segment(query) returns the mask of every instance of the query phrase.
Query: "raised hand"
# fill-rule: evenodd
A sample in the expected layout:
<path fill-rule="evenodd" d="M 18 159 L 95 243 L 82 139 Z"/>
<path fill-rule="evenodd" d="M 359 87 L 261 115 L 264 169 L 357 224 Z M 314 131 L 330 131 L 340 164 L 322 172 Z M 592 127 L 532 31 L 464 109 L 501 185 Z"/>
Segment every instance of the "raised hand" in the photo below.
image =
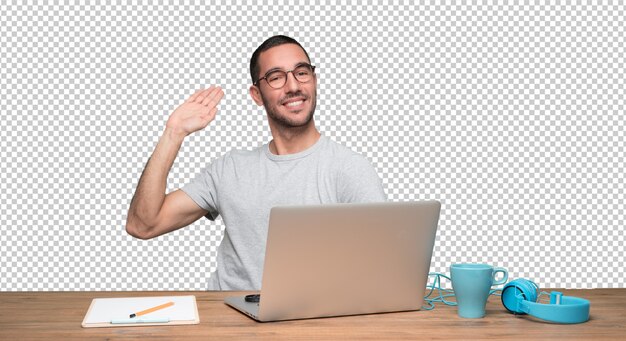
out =
<path fill-rule="evenodd" d="M 167 122 L 166 127 L 176 133 L 185 136 L 204 128 L 215 118 L 217 111 L 217 105 L 222 98 L 224 94 L 223 90 L 218 86 L 212 86 L 207 89 L 201 89 L 197 91 L 175 110 L 170 116 Z"/>

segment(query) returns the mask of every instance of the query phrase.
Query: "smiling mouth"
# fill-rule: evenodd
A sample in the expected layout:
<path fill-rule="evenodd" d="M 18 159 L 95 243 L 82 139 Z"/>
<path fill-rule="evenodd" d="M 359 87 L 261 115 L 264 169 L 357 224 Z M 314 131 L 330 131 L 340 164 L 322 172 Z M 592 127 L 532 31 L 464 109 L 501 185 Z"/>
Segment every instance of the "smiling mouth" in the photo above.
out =
<path fill-rule="evenodd" d="M 290 107 L 296 107 L 300 105 L 304 102 L 303 100 L 299 100 L 299 101 L 290 102 L 285 104 L 285 106 Z"/>
<path fill-rule="evenodd" d="M 307 99 L 303 97 L 297 97 L 288 100 L 282 104 L 288 109 L 294 111 L 298 111 L 303 109 L 304 107 L 304 103 Z"/>

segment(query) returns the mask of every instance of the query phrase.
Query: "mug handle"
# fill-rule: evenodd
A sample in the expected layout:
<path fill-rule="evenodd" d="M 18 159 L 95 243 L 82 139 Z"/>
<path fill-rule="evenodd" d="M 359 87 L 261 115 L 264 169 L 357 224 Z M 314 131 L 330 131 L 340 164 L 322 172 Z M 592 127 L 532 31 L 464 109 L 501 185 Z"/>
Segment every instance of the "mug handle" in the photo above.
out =
<path fill-rule="evenodd" d="M 492 280 L 492 286 L 495 285 L 499 285 L 504 284 L 507 282 L 508 278 L 508 272 L 505 268 L 499 267 L 495 267 L 493 271 Z M 503 276 L 500 280 L 496 280 L 496 275 L 499 271 L 500 272 L 504 275 Z"/>

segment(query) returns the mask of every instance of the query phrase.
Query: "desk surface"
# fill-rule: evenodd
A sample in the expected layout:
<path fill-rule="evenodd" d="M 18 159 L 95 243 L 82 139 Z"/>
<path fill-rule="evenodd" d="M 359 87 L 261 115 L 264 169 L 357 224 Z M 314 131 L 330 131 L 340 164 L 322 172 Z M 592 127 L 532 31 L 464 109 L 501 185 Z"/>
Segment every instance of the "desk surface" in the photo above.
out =
<path fill-rule="evenodd" d="M 594 289 L 590 290 L 561 290 L 567 295 L 582 297 L 591 300 L 591 317 L 589 322 L 576 325 L 561 325 L 542 322 L 528 317 L 516 317 L 506 312 L 497 297 L 490 297 L 487 307 L 487 316 L 482 319 L 463 319 L 456 316 L 456 308 L 438 304 L 434 311 L 419 311 L 265 323 L 256 322 L 222 303 L 225 296 L 244 294 L 240 292 L 209 292 L 205 291 L 187 292 L 0 292 L 0 340 L 44 339 L 49 340 L 88 339 L 132 339 L 137 338 L 160 339 L 196 339 L 209 340 L 216 339 L 319 340 L 356 339 L 360 340 L 403 339 L 510 339 L 612 339 L 626 339 L 626 289 Z M 110 297 L 155 296 L 161 295 L 196 295 L 201 324 L 184 326 L 155 326 L 108 328 L 82 328 L 81 323 L 93 298 Z"/>

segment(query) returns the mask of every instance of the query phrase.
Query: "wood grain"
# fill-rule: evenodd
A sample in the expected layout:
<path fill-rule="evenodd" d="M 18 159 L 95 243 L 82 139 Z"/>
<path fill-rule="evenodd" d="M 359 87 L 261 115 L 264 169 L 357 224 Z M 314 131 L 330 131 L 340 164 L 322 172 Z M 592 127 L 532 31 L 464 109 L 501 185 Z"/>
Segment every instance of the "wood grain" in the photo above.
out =
<path fill-rule="evenodd" d="M 575 325 L 562 325 L 543 322 L 527 316 L 514 316 L 505 311 L 497 297 L 490 297 L 487 307 L 487 317 L 480 319 L 467 319 L 459 318 L 454 307 L 437 304 L 435 310 L 340 317 L 267 323 L 258 323 L 222 303 L 225 296 L 245 294 L 250 292 L 209 292 L 205 291 L 189 292 L 0 292 L 0 340 L 50 340 L 97 339 L 108 340 L 146 338 L 160 340 L 232 340 L 339 340 L 344 339 L 367 340 L 416 340 L 421 339 L 452 340 L 553 339 L 600 339 L 613 340 L 626 339 L 626 289 L 592 289 L 588 290 L 561 290 L 567 295 L 582 297 L 591 300 L 591 318 L 589 322 Z M 93 298 L 112 297 L 163 296 L 168 295 L 196 295 L 200 317 L 200 325 L 176 326 L 156 326 L 109 328 L 81 328 L 81 322 Z"/>

